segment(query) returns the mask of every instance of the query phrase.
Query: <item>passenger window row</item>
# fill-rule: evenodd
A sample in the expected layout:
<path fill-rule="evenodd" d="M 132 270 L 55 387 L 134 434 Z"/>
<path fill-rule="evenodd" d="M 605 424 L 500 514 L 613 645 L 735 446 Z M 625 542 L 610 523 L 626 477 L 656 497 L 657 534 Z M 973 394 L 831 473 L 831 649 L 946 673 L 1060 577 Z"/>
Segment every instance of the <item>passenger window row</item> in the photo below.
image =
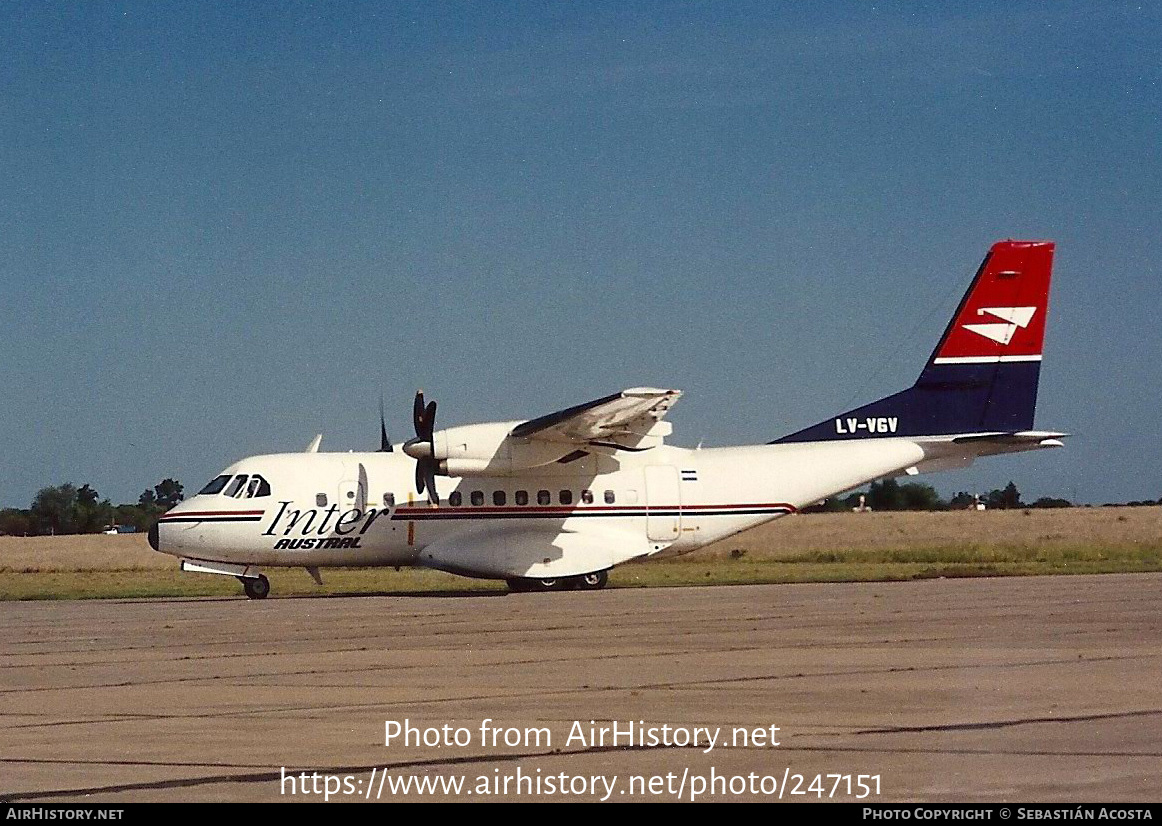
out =
<path fill-rule="evenodd" d="M 549 490 L 543 489 L 536 492 L 536 506 L 548 506 L 552 504 L 553 496 Z M 485 502 L 485 493 L 479 489 L 468 493 L 468 500 L 472 506 L 483 506 Z M 494 506 L 506 506 L 509 494 L 503 490 L 492 491 L 491 501 Z M 574 494 L 572 490 L 564 489 L 557 492 L 557 501 L 562 505 L 571 505 L 574 501 Z M 530 502 L 530 493 L 526 490 L 517 490 L 513 498 L 517 506 L 527 506 Z M 464 503 L 464 495 L 459 491 L 453 491 L 448 498 L 448 506 L 459 507 Z M 579 501 L 584 504 L 594 504 L 594 492 L 587 489 L 581 491 Z M 605 504 L 614 504 L 617 499 L 613 490 L 604 490 L 604 500 Z"/>

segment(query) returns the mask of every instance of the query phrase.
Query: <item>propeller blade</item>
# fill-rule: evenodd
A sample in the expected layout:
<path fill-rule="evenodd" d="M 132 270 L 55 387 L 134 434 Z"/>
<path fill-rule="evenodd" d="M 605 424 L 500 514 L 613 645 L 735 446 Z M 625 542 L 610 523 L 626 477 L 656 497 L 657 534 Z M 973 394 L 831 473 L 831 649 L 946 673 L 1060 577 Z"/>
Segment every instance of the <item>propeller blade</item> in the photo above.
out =
<path fill-rule="evenodd" d="M 434 460 L 425 460 L 424 465 L 426 473 L 426 481 L 429 503 L 439 506 L 439 496 L 436 489 L 435 476 L 436 464 Z"/>
<path fill-rule="evenodd" d="M 437 404 L 434 400 L 425 404 L 424 392 L 420 389 L 416 394 L 413 405 L 413 420 L 416 438 L 405 443 L 405 452 L 417 457 L 415 471 L 416 491 L 422 495 L 426 490 L 429 503 L 436 505 L 440 504 L 435 482 L 437 467 L 435 456 L 434 426 Z M 417 442 L 428 442 L 428 450 L 426 456 L 416 450 Z"/>
<path fill-rule="evenodd" d="M 425 407 L 423 391 L 419 390 L 416 394 L 413 406 L 413 419 L 414 427 L 417 438 L 424 439 L 424 419 Z"/>
<path fill-rule="evenodd" d="M 436 462 L 429 458 L 425 457 L 417 460 L 415 471 L 416 491 L 422 495 L 426 490 L 429 503 L 439 505 L 439 498 L 435 481 Z"/>

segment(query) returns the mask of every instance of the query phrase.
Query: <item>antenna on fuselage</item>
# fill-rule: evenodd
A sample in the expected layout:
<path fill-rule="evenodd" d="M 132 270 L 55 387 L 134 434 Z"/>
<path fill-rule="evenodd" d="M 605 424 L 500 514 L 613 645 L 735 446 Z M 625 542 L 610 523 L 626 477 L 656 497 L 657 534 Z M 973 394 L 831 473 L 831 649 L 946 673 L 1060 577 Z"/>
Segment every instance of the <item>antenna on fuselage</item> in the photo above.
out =
<path fill-rule="evenodd" d="M 320 433 L 315 436 L 306 448 L 304 452 L 309 453 L 317 453 L 321 444 L 323 434 Z"/>

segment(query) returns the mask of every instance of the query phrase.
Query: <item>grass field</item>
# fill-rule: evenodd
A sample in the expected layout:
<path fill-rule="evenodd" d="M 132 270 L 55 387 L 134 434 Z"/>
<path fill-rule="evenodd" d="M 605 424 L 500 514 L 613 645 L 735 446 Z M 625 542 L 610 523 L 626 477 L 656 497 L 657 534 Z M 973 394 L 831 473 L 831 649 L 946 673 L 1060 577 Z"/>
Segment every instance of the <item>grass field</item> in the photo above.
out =
<path fill-rule="evenodd" d="M 701 584 L 892 580 L 939 577 L 1162 571 L 1162 507 L 1142 507 L 982 512 L 830 514 L 786 517 L 684 556 L 629 564 L 613 570 L 610 581 L 612 587 L 650 587 Z M 106 598 L 238 595 L 241 587 L 232 578 L 181 573 L 175 558 L 152 552 L 142 535 L 0 538 L 0 599 Z M 325 586 L 320 589 L 302 569 L 269 569 L 275 595 L 366 593 L 392 594 L 505 590 L 502 583 L 470 580 L 427 570 L 357 569 L 323 570 Z"/>

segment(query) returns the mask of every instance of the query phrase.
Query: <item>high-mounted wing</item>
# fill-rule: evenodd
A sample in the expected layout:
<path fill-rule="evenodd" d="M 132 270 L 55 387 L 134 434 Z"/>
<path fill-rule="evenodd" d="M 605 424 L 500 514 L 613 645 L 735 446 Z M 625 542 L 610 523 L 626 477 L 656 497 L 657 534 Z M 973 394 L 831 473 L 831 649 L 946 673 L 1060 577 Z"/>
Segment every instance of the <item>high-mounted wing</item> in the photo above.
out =
<path fill-rule="evenodd" d="M 669 425 L 658 427 L 662 419 L 681 395 L 681 391 L 652 388 L 630 388 L 630 389 L 530 420 L 515 427 L 511 432 L 512 437 L 617 449 L 632 449 L 639 446 L 647 437 L 661 438 L 670 433 Z"/>

